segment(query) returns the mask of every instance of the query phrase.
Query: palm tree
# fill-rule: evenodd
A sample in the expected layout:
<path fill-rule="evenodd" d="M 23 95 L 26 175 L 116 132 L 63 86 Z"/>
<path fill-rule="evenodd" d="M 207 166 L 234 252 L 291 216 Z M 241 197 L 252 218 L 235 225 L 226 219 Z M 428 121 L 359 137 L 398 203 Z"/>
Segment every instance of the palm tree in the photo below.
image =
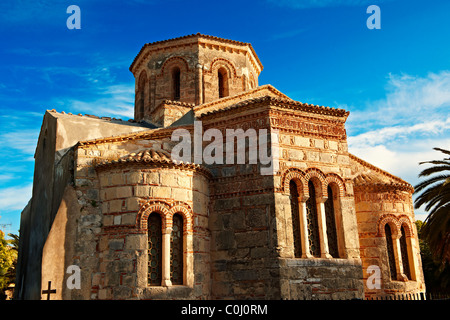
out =
<path fill-rule="evenodd" d="M 425 204 L 425 210 L 429 213 L 422 229 L 422 234 L 424 238 L 428 243 L 431 251 L 435 259 L 441 261 L 443 269 L 450 261 L 450 158 L 445 158 L 442 160 L 436 160 L 421 162 L 419 164 L 431 164 L 434 165 L 422 171 L 418 177 L 430 177 L 415 186 L 415 193 L 421 192 L 415 200 L 415 208 L 417 209 Z M 450 155 L 450 151 L 438 148 L 432 148 L 447 155 Z"/>

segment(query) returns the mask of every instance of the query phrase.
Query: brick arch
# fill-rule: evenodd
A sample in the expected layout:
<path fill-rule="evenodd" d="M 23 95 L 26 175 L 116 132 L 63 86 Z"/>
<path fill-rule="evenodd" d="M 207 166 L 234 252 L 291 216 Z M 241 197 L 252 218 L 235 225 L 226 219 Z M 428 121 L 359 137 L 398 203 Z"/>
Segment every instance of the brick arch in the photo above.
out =
<path fill-rule="evenodd" d="M 400 226 L 404 226 L 405 228 L 406 237 L 413 237 L 414 233 L 413 231 L 412 224 L 408 216 L 404 215 L 403 215 L 398 218 L 399 225 L 400 225 L 399 229 L 402 227 Z"/>
<path fill-rule="evenodd" d="M 161 75 L 163 75 L 166 71 L 167 68 L 171 69 L 174 67 L 179 67 L 181 72 L 185 72 L 189 70 L 189 66 L 187 61 L 183 58 L 178 56 L 174 57 L 172 57 L 167 59 L 163 64 L 161 68 Z"/>
<path fill-rule="evenodd" d="M 253 73 L 250 73 L 249 79 L 249 83 L 250 89 L 253 89 L 257 87 L 255 77 L 254 79 Z"/>
<path fill-rule="evenodd" d="M 193 232 L 193 211 L 191 207 L 187 204 L 183 202 L 179 201 L 175 201 L 172 205 L 169 210 L 167 216 L 167 226 L 171 228 L 173 221 L 173 215 L 176 214 L 180 214 L 183 218 L 183 233 L 185 234 L 189 234 Z"/>
<path fill-rule="evenodd" d="M 397 217 L 391 214 L 388 214 L 381 216 L 377 223 L 378 224 L 377 229 L 378 227 L 378 236 L 383 237 L 385 236 L 385 231 L 384 229 L 387 222 L 391 228 L 391 231 L 394 238 L 398 238 L 400 234 L 400 229 L 401 225 Z"/>
<path fill-rule="evenodd" d="M 159 200 L 150 200 L 143 205 L 140 209 L 137 215 L 137 222 L 136 220 L 137 225 L 140 230 L 147 230 L 148 226 L 147 223 L 148 217 L 152 212 L 156 212 L 161 215 L 162 225 L 162 229 L 164 230 L 166 226 L 167 221 L 166 221 L 170 211 L 170 206 L 167 202 Z"/>
<path fill-rule="evenodd" d="M 236 69 L 233 64 L 233 63 L 228 60 L 221 58 L 216 58 L 211 62 L 210 71 L 212 73 L 216 73 L 219 69 L 223 67 L 227 70 L 229 79 L 231 79 L 237 77 L 237 74 Z"/>
<path fill-rule="evenodd" d="M 142 70 L 139 74 L 137 84 L 137 89 L 138 91 L 142 91 L 144 89 L 148 78 L 146 70 Z"/>
<path fill-rule="evenodd" d="M 325 182 L 326 178 L 322 171 L 316 168 L 307 168 L 305 178 L 308 182 L 310 179 L 314 184 L 314 185 L 317 190 L 317 194 L 321 195 L 323 198 L 327 198 L 327 193 L 326 184 Z"/>
<path fill-rule="evenodd" d="M 302 170 L 295 168 L 290 168 L 286 170 L 285 171 L 282 176 L 282 182 L 283 193 L 288 194 L 290 194 L 290 187 L 289 185 L 291 180 L 294 180 L 296 182 L 298 189 L 298 194 L 303 197 L 307 199 L 309 197 L 308 182 L 305 178 L 305 174 Z"/>
<path fill-rule="evenodd" d="M 338 175 L 334 173 L 330 173 L 326 174 L 324 190 L 325 188 L 326 190 L 327 186 L 336 185 L 338 190 L 339 190 L 339 197 L 344 197 L 345 189 L 345 185 L 343 179 Z"/>

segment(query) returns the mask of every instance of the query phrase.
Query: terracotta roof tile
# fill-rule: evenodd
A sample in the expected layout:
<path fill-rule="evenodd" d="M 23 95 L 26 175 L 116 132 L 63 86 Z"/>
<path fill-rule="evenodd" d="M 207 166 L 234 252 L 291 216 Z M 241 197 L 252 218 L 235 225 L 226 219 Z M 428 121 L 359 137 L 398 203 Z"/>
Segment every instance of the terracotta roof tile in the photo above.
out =
<path fill-rule="evenodd" d="M 206 116 L 234 109 L 239 108 L 250 105 L 265 102 L 270 102 L 271 105 L 288 108 L 290 109 L 308 112 L 318 114 L 330 115 L 344 117 L 348 117 L 349 111 L 342 109 L 328 107 L 304 103 L 296 101 L 289 99 L 285 99 L 268 96 L 260 97 L 249 99 L 243 101 L 226 107 L 205 112 L 200 116 Z"/>
<path fill-rule="evenodd" d="M 182 169 L 189 169 L 199 171 L 204 173 L 210 176 L 211 174 L 207 169 L 200 165 L 191 163 L 185 163 L 181 161 L 175 161 L 171 159 L 171 155 L 166 151 L 162 150 L 147 149 L 136 153 L 131 153 L 125 156 L 113 160 L 109 159 L 100 159 L 95 162 L 95 167 L 100 169 L 116 165 L 127 164 L 153 164 L 162 166 L 167 165 L 173 166 Z"/>
<path fill-rule="evenodd" d="M 367 162 L 349 153 L 350 160 L 354 162 L 355 165 L 359 165 L 363 167 L 364 172 L 360 171 L 357 167 L 353 166 L 352 170 L 355 174 L 353 181 L 355 187 L 372 187 L 396 189 L 412 192 L 415 190 L 412 185 L 402 179 Z"/>
<path fill-rule="evenodd" d="M 250 43 L 242 42 L 234 40 L 222 38 L 214 36 L 199 33 L 195 33 L 197 34 L 192 34 L 178 37 L 164 40 L 147 43 L 144 45 L 136 56 L 133 61 L 129 68 L 131 72 L 138 58 L 145 49 L 146 48 L 154 45 L 168 43 L 184 39 L 195 38 L 193 37 L 203 38 L 225 42 L 232 44 L 240 45 L 244 46 L 248 46 L 257 60 L 257 61 L 262 71 L 263 67 L 262 64 L 252 46 Z"/>

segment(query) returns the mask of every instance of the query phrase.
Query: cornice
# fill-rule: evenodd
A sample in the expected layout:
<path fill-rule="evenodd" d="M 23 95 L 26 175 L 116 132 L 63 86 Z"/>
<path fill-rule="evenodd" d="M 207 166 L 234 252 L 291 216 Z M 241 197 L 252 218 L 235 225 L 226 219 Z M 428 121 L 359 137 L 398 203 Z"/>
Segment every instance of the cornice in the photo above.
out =
<path fill-rule="evenodd" d="M 172 160 L 170 154 L 161 150 L 148 149 L 136 153 L 132 153 L 114 160 L 108 159 L 102 159 L 100 158 L 94 161 L 94 165 L 97 170 L 104 170 L 119 166 L 124 166 L 128 167 L 134 165 L 138 165 L 173 168 L 178 169 L 195 171 L 204 174 L 209 178 L 213 177 L 209 170 L 199 164 L 187 163 Z"/>
<path fill-rule="evenodd" d="M 304 103 L 288 99 L 277 98 L 270 96 L 262 96 L 264 97 L 251 98 L 229 106 L 219 109 L 208 111 L 204 113 L 199 115 L 200 118 L 209 118 L 216 115 L 234 110 L 255 106 L 262 103 L 270 105 L 272 107 L 278 107 L 283 109 L 287 109 L 322 115 L 326 115 L 343 118 L 344 122 L 347 118 L 350 112 L 343 109 L 339 109 L 316 105 Z"/>
<path fill-rule="evenodd" d="M 375 172 L 393 180 L 389 182 L 382 182 L 382 180 L 375 177 L 363 174 L 359 174 L 353 178 L 353 183 L 356 189 L 362 189 L 374 191 L 379 191 L 400 190 L 407 191 L 413 193 L 414 189 L 412 185 L 400 178 L 387 172 L 349 153 L 349 158 L 354 161 L 367 168 Z"/>
<path fill-rule="evenodd" d="M 161 45 L 170 45 L 172 42 L 173 46 L 171 47 L 186 46 L 186 43 L 175 44 L 175 42 L 180 42 L 180 41 L 193 39 L 196 41 L 192 43 L 195 43 L 205 45 L 209 45 L 209 44 L 201 41 L 201 39 L 208 40 L 218 41 L 223 43 L 236 45 L 240 46 L 244 46 L 249 48 L 259 68 L 259 73 L 263 68 L 262 64 L 252 46 L 250 43 L 242 42 L 234 40 L 226 39 L 214 36 L 206 35 L 199 33 L 187 35 L 170 39 L 148 43 L 143 46 L 133 61 L 129 68 L 132 73 L 135 68 L 135 66 L 139 64 L 138 61 L 143 53 L 147 48 L 160 46 Z"/>
<path fill-rule="evenodd" d="M 164 138 L 171 137 L 173 130 L 180 128 L 187 128 L 188 130 L 193 128 L 193 125 L 189 125 L 185 126 L 179 126 L 175 128 L 170 127 L 166 128 L 153 129 L 146 131 L 126 134 L 108 137 L 89 140 L 83 141 L 79 141 L 75 147 L 82 147 L 104 143 L 123 142 L 131 140 L 144 139 L 159 139 Z"/>

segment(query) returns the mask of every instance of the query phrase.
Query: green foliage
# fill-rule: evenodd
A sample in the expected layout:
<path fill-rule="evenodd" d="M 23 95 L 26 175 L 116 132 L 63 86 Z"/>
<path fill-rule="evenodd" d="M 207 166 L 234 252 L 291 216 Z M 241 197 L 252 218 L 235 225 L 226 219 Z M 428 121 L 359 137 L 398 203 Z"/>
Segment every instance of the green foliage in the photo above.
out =
<path fill-rule="evenodd" d="M 9 240 L 6 240 L 3 233 L 0 229 L 0 299 L 4 299 L 4 292 L 11 283 L 14 283 L 15 279 L 15 272 L 17 259 L 19 239 L 17 235 L 11 234 L 7 235 L 13 239 Z"/>
<path fill-rule="evenodd" d="M 426 287 L 428 292 L 450 292 L 450 266 L 443 266 L 442 263 L 434 258 L 431 251 L 427 241 L 423 234 L 423 230 L 426 223 L 421 221 L 422 220 L 417 220 L 416 223 L 419 239 L 420 251 L 422 263 L 422 267 L 424 275 Z"/>
<path fill-rule="evenodd" d="M 418 177 L 429 177 L 415 187 L 415 192 L 420 193 L 415 201 L 415 208 L 417 209 L 423 205 L 428 214 L 424 224 L 421 228 L 422 237 L 428 245 L 431 254 L 436 261 L 440 261 L 442 265 L 442 269 L 448 268 L 450 261 L 450 158 L 445 158 L 442 160 L 435 160 L 423 162 L 419 164 L 432 164 L 432 166 L 422 171 Z M 446 155 L 450 155 L 450 151 L 438 148 L 433 149 L 439 151 Z"/>

